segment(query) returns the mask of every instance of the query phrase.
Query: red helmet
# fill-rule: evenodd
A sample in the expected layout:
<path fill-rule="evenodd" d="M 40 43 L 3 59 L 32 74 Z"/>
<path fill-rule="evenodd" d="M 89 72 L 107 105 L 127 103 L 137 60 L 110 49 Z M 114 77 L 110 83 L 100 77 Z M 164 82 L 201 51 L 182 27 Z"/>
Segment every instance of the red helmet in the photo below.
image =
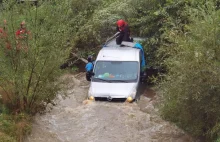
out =
<path fill-rule="evenodd" d="M 124 27 L 125 23 L 125 21 L 121 19 L 122 20 L 118 20 L 117 23 L 118 27 Z"/>

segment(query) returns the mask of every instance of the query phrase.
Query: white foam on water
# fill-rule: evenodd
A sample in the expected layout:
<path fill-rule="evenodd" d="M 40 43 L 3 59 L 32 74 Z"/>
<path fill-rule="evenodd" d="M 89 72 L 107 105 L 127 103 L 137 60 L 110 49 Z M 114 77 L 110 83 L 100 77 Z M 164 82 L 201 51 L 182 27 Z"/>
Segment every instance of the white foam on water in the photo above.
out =
<path fill-rule="evenodd" d="M 138 104 L 134 103 L 130 104 L 126 103 L 98 102 L 85 101 L 89 85 L 85 80 L 84 74 L 76 78 L 70 74 L 68 78 L 72 79 L 74 83 L 73 87 L 69 89 L 69 96 L 65 99 L 59 98 L 59 101 L 55 107 L 49 112 L 43 115 L 36 115 L 31 135 L 26 138 L 25 142 L 38 142 L 42 141 L 47 142 L 193 142 L 194 140 L 174 125 L 160 118 L 153 104 L 152 100 L 142 97 Z"/>

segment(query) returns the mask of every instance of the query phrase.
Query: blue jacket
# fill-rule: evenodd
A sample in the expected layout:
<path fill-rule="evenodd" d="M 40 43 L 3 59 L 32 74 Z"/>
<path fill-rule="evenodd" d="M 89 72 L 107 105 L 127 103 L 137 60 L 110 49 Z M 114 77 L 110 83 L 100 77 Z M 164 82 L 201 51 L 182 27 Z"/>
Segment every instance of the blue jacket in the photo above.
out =
<path fill-rule="evenodd" d="M 143 70 L 146 65 L 144 53 L 143 47 L 140 45 L 142 44 L 136 43 L 134 47 L 135 48 L 137 48 L 141 50 L 142 56 L 142 57 L 141 61 L 142 59 L 141 63 L 141 67 Z"/>
<path fill-rule="evenodd" d="M 86 65 L 85 70 L 86 68 L 86 72 L 90 72 L 93 71 L 93 66 L 94 66 L 92 62 L 88 62 Z"/>

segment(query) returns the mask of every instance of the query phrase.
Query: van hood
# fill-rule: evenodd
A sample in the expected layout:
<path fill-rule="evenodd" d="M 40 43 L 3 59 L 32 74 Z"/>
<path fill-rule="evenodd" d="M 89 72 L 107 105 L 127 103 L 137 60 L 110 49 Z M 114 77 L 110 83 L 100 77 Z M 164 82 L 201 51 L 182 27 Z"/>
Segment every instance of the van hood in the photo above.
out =
<path fill-rule="evenodd" d="M 137 83 L 109 83 L 91 82 L 91 83 L 89 91 L 89 96 L 100 97 L 108 97 L 110 96 L 112 98 L 126 98 L 130 96 L 133 98 L 135 97 L 137 89 Z"/>

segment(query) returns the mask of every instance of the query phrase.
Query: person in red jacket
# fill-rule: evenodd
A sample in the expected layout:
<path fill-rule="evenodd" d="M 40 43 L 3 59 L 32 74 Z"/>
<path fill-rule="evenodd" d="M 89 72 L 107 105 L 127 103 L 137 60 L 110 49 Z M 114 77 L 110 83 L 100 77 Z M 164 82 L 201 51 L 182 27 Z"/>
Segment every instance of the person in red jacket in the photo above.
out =
<path fill-rule="evenodd" d="M 133 41 L 130 37 L 130 29 L 127 23 L 126 21 L 125 23 L 125 21 L 121 19 L 116 22 L 117 26 L 116 30 L 119 32 L 120 32 L 118 37 L 116 38 L 116 42 L 118 45 L 122 43 L 122 41 L 124 41 L 133 42 Z"/>
<path fill-rule="evenodd" d="M 16 49 L 19 50 L 23 48 L 27 53 L 28 50 L 28 39 L 32 38 L 31 37 L 31 35 L 30 31 L 27 30 L 25 22 L 23 21 L 20 25 L 20 29 L 16 31 L 16 41 L 17 45 Z"/>
<path fill-rule="evenodd" d="M 10 51 L 11 47 L 10 43 L 8 39 L 8 35 L 6 29 L 7 31 L 6 26 L 7 23 L 6 20 L 4 20 L 4 26 L 2 27 L 0 27 L 0 37 L 1 43 L 5 43 L 6 50 L 7 49 L 9 49 Z"/>

